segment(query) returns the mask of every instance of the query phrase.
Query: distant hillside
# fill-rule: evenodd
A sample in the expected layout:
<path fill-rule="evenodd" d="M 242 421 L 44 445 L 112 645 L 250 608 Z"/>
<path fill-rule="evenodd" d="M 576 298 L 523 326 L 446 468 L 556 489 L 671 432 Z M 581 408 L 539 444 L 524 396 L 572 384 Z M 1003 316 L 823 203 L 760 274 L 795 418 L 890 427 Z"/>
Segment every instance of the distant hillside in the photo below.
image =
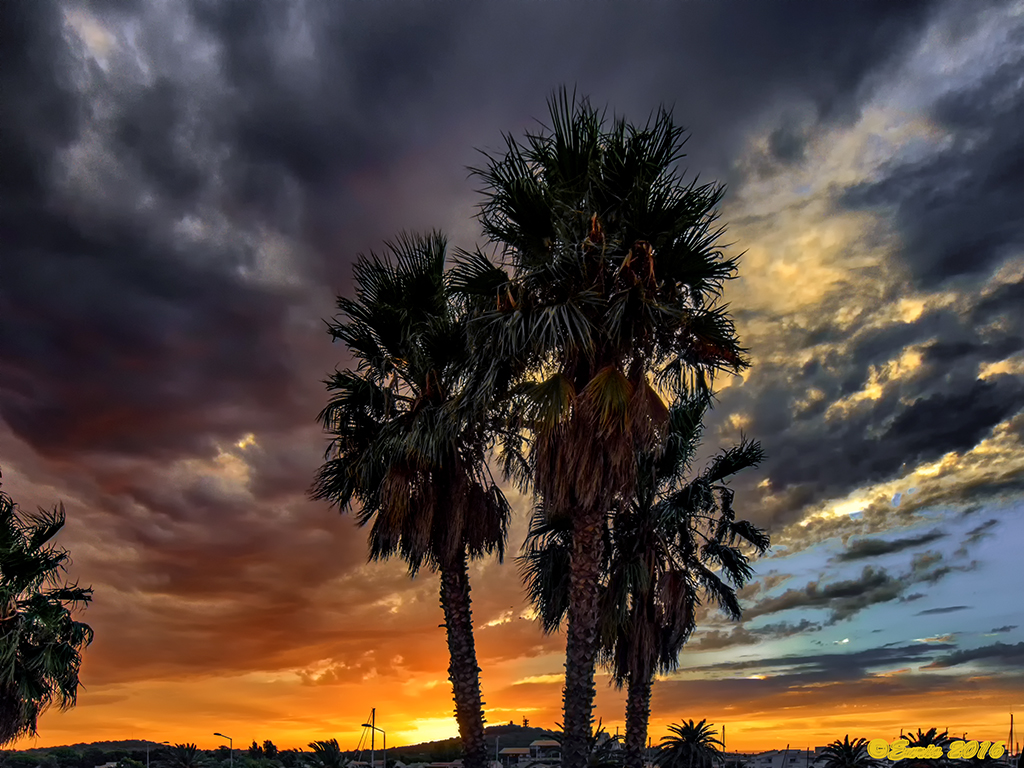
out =
<path fill-rule="evenodd" d="M 41 747 L 19 750 L 5 750 L 5 752 L 16 752 L 24 754 L 44 754 L 56 749 L 69 748 L 80 752 L 90 748 L 105 751 L 125 750 L 125 751 L 153 749 L 163 746 L 157 743 L 143 740 L 123 740 L 119 741 L 107 741 L 88 743 L 78 743 L 70 745 L 46 747 Z"/>
<path fill-rule="evenodd" d="M 485 735 L 489 751 L 492 755 L 497 743 L 500 748 L 513 747 L 528 747 L 533 740 L 551 737 L 551 731 L 540 728 L 519 726 L 514 724 L 503 724 L 485 727 Z M 155 742 L 140 740 L 123 740 L 73 744 L 61 746 L 42 747 L 19 750 L 4 750 L 8 753 L 15 752 L 23 754 L 46 754 L 53 750 L 69 748 L 79 752 L 89 749 L 96 749 L 106 752 L 144 750 L 148 747 L 153 750 L 165 746 Z M 446 739 L 398 747 L 389 748 L 388 752 L 397 755 L 421 755 L 425 756 L 444 755 L 461 750 L 459 738 Z M 236 754 L 245 750 L 236 748 Z"/>
<path fill-rule="evenodd" d="M 542 728 L 524 727 L 513 724 L 486 726 L 485 733 L 488 752 L 493 755 L 496 744 L 501 749 L 509 747 L 528 747 L 533 740 L 551 738 L 551 731 Z M 432 759 L 443 759 L 448 755 L 461 751 L 461 746 L 458 738 L 448 739 L 392 748 L 388 750 L 390 753 L 403 756 L 419 756 Z"/>

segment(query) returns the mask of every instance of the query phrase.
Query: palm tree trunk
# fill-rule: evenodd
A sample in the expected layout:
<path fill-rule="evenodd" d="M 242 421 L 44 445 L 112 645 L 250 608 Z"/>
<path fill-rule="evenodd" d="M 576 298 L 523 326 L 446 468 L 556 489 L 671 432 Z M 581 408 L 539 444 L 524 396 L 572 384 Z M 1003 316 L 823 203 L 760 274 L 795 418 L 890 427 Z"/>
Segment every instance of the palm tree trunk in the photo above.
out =
<path fill-rule="evenodd" d="M 5 746 L 28 732 L 24 719 L 24 713 L 22 703 L 17 690 L 12 684 L 0 685 L 0 746 Z"/>
<path fill-rule="evenodd" d="M 599 599 L 599 581 L 603 552 L 604 508 L 596 504 L 594 508 L 579 510 L 574 517 L 574 536 L 571 568 L 566 655 L 566 672 L 563 702 L 564 735 L 562 745 L 562 768 L 585 768 L 588 762 L 595 688 L 594 676 L 598 641 Z"/>
<path fill-rule="evenodd" d="M 487 768 L 487 756 L 479 675 L 475 649 L 467 561 L 465 553 L 452 566 L 441 568 L 440 589 L 440 601 L 444 612 L 450 658 L 449 677 L 452 684 L 456 718 L 463 747 L 465 768 Z"/>
<path fill-rule="evenodd" d="M 626 714 L 626 731 L 624 745 L 624 768 L 644 768 L 650 710 L 651 693 L 653 682 L 653 675 L 631 675 L 628 682 Z"/>

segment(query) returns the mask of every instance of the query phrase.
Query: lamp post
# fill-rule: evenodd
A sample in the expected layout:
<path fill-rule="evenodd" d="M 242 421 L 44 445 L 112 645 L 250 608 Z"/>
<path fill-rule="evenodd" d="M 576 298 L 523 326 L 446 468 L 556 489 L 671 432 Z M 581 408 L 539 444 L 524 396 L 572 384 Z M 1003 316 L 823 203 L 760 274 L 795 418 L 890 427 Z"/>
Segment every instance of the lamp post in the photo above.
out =
<path fill-rule="evenodd" d="M 233 768 L 233 739 L 230 737 L 220 733 L 214 733 L 213 735 L 223 738 L 227 739 L 229 742 L 229 765 Z"/>
<path fill-rule="evenodd" d="M 150 758 L 149 760 L 150 747 L 147 742 L 146 753 L 146 768 L 150 768 Z M 159 743 L 162 744 L 170 744 L 166 740 Z"/>
<path fill-rule="evenodd" d="M 383 739 L 383 747 L 382 754 L 383 768 L 387 768 L 386 759 L 386 732 L 372 723 L 366 723 L 361 726 L 370 728 L 374 731 L 378 731 L 382 733 Z M 371 768 L 375 768 L 373 762 L 372 751 L 371 754 Z"/>

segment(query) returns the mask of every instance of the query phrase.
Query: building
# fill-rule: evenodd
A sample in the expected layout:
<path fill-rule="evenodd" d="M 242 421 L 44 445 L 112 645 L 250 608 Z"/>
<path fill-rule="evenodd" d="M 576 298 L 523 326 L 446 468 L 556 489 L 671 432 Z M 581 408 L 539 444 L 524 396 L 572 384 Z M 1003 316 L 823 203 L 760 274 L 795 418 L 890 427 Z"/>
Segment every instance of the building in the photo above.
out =
<path fill-rule="evenodd" d="M 561 751 L 559 742 L 553 739 L 537 739 L 530 743 L 529 747 L 507 747 L 499 751 L 498 756 L 502 768 L 529 768 L 535 765 L 539 768 L 558 765 L 561 760 Z"/>
<path fill-rule="evenodd" d="M 809 768 L 814 762 L 822 747 L 816 747 L 812 750 L 806 749 L 772 750 L 749 756 L 747 760 L 748 768 Z"/>

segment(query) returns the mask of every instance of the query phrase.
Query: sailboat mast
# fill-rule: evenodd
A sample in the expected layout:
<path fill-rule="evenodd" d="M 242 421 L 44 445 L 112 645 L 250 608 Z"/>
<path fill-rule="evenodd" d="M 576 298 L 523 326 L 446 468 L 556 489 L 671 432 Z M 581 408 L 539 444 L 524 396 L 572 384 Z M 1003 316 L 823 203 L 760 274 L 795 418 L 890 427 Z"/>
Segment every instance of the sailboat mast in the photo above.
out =
<path fill-rule="evenodd" d="M 374 768 L 375 764 L 375 755 L 374 751 L 375 743 L 375 734 L 376 730 L 375 725 L 375 708 L 372 708 L 371 713 L 371 759 L 370 764 L 371 768 Z"/>

